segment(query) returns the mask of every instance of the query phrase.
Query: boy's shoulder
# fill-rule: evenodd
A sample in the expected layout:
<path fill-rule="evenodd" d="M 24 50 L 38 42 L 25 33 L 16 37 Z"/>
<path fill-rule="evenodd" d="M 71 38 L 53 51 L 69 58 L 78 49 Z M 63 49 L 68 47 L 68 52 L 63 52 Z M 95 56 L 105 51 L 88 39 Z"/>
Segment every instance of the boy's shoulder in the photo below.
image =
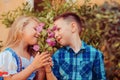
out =
<path fill-rule="evenodd" d="M 56 50 L 53 54 L 53 56 L 59 56 L 60 54 L 64 54 L 64 53 L 67 49 L 66 50 L 66 46 L 64 46 Z"/>
<path fill-rule="evenodd" d="M 86 43 L 87 42 L 82 41 L 82 45 L 85 49 L 92 50 L 94 51 L 95 49 L 95 51 L 98 50 L 98 49 L 91 45 Z"/>
<path fill-rule="evenodd" d="M 88 44 L 83 41 L 82 42 L 83 45 L 81 46 L 85 46 L 84 47 L 87 52 L 91 52 L 91 54 L 97 54 L 101 53 L 99 54 L 103 53 L 98 49 L 93 46 Z"/>
<path fill-rule="evenodd" d="M 64 46 L 60 48 L 55 51 L 55 53 L 60 53 L 66 51 L 66 46 Z"/>

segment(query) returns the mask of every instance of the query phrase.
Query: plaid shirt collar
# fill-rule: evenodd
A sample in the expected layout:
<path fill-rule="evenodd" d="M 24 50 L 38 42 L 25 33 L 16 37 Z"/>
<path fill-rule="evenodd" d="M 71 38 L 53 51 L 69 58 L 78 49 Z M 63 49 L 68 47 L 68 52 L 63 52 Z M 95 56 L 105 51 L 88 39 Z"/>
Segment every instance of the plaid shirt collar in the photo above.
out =
<path fill-rule="evenodd" d="M 78 52 L 78 53 L 75 54 L 82 53 L 85 51 L 86 51 L 87 44 L 83 41 L 81 41 L 81 45 L 82 43 L 81 48 Z M 68 51 L 73 50 L 70 46 L 67 46 L 65 47 Z"/>

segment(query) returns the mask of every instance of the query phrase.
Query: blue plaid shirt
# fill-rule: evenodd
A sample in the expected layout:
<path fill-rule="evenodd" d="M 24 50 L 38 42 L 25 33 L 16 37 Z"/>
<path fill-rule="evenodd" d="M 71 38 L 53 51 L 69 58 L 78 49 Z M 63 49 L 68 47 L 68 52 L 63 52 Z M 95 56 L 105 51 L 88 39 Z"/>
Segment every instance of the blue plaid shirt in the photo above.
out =
<path fill-rule="evenodd" d="M 58 80 L 106 80 L 104 65 L 103 57 L 102 53 L 98 50 L 89 45 L 88 45 L 84 42 L 82 40 L 82 46 L 79 52 L 77 53 L 76 53 L 71 49 L 73 48 L 68 47 L 68 46 L 60 48 L 60 49 L 56 51 L 54 55 L 52 56 L 54 65 L 53 68 L 53 72 L 55 76 L 56 76 Z"/>

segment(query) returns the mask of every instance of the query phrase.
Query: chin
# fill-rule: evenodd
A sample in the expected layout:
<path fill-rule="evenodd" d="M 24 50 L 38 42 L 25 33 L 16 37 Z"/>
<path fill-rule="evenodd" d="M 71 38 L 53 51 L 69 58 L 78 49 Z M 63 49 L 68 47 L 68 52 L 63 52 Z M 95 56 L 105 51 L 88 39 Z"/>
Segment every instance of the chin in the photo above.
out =
<path fill-rule="evenodd" d="M 66 44 L 61 42 L 62 43 L 58 43 L 63 46 L 68 46 Z"/>
<path fill-rule="evenodd" d="M 31 42 L 30 45 L 34 45 L 37 44 L 37 41 L 33 41 L 35 42 Z"/>

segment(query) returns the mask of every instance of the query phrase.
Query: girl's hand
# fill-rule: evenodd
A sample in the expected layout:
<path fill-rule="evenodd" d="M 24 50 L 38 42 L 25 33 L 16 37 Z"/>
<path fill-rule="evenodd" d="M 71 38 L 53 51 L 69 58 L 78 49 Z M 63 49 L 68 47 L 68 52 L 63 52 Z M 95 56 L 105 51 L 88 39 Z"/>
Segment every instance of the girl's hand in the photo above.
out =
<path fill-rule="evenodd" d="M 34 59 L 33 63 L 30 65 L 34 66 L 32 67 L 35 68 L 35 70 L 39 68 L 41 68 L 47 65 L 49 65 L 50 55 L 48 52 L 42 52 L 40 55 L 38 52 Z"/>

